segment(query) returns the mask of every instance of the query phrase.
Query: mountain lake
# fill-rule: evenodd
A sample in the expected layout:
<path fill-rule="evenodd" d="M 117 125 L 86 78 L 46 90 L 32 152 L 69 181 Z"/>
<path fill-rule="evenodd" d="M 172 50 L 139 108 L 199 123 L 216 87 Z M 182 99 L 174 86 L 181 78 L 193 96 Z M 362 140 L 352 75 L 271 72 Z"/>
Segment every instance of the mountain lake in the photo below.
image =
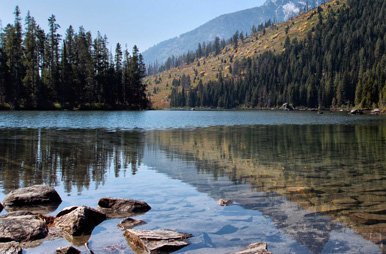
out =
<path fill-rule="evenodd" d="M 386 150 L 386 116 L 374 116 L 368 115 L 352 116 L 344 112 L 326 112 L 322 115 L 306 111 L 164 111 L 126 111 L 4 111 L 0 112 L 0 202 L 12 190 L 37 184 L 50 185 L 56 189 L 63 201 L 57 209 L 48 214 L 54 216 L 66 206 L 85 205 L 96 208 L 99 197 L 108 197 L 134 199 L 147 202 L 153 209 L 133 218 L 147 222 L 135 229 L 168 229 L 193 234 L 190 245 L 174 253 L 229 253 L 242 251 L 244 246 L 258 242 L 267 242 L 269 251 L 273 253 L 386 253 Z M 86 253 L 84 242 L 96 253 L 134 253 L 116 225 L 123 219 L 109 219 L 98 225 L 89 237 L 82 239 L 55 239 L 39 242 L 33 248 L 25 249 L 23 253 L 55 253 L 56 248 L 71 245 Z M 232 199 L 233 206 L 221 206 L 216 203 L 220 199 Z"/>

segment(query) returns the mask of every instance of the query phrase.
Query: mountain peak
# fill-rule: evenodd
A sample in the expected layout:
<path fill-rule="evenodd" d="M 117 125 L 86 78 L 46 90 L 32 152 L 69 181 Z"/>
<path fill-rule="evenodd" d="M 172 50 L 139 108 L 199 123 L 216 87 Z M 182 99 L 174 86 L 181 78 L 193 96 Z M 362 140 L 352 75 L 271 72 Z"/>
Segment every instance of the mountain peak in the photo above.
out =
<path fill-rule="evenodd" d="M 300 8 L 304 8 L 305 2 L 301 0 L 267 0 L 264 5 L 257 7 L 219 16 L 193 30 L 171 39 L 162 42 L 154 46 L 143 52 L 143 56 L 146 64 L 152 64 L 156 62 L 161 63 L 165 62 L 168 57 L 175 56 L 179 56 L 188 52 L 196 49 L 199 43 L 213 41 L 217 35 L 222 39 L 228 39 L 237 31 L 242 31 L 245 33 L 250 33 L 251 28 L 254 24 L 256 26 L 270 19 L 272 19 L 279 23 L 299 14 Z M 313 2 L 319 2 L 314 0 Z"/>

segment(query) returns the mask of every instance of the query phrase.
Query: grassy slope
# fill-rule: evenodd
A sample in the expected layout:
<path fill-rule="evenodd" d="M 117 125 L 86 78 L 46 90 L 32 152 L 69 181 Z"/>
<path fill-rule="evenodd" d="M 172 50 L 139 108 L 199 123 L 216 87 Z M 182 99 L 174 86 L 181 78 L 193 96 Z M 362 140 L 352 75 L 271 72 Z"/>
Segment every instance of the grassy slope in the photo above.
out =
<path fill-rule="evenodd" d="M 170 103 L 169 96 L 171 92 L 173 78 L 179 79 L 184 75 L 190 75 L 193 88 L 197 85 L 200 79 L 201 79 L 205 85 L 208 81 L 217 79 L 216 75 L 221 71 L 226 79 L 232 75 L 229 71 L 230 60 L 233 56 L 233 62 L 236 60 L 261 54 L 267 51 L 272 51 L 277 54 L 284 50 L 283 46 L 287 35 L 291 40 L 295 38 L 299 40 L 303 39 L 310 30 L 317 24 L 318 15 L 311 15 L 317 11 L 314 9 L 291 20 L 278 24 L 267 29 L 265 35 L 261 32 L 248 36 L 243 43 L 239 42 L 237 50 L 234 50 L 232 45 L 228 45 L 218 56 L 211 56 L 197 60 L 193 63 L 182 68 L 177 68 L 151 76 L 146 77 L 144 81 L 148 86 L 149 93 L 150 91 L 153 108 L 168 108 Z M 346 1 L 333 0 L 321 6 L 323 9 L 323 16 L 327 17 L 329 9 L 336 10 L 343 5 Z M 284 33 L 287 26 L 289 27 L 288 34 Z M 197 66 L 199 60 L 201 66 Z M 154 94 L 154 88 L 158 91 Z M 197 77 L 195 74 L 196 69 Z"/>

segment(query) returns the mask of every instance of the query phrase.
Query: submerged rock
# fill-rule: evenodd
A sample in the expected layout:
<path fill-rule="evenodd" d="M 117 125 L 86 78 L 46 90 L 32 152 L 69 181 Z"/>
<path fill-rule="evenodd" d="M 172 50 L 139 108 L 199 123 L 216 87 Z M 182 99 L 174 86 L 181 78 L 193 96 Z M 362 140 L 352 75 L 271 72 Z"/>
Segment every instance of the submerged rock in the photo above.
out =
<path fill-rule="evenodd" d="M 77 249 L 71 246 L 67 246 L 69 247 L 63 247 L 56 249 L 56 254 L 79 254 L 82 252 Z"/>
<path fill-rule="evenodd" d="M 14 213 L 10 213 L 2 216 L 0 216 L 0 242 L 8 242 L 12 241 L 21 242 L 37 240 L 45 238 L 48 234 L 48 228 L 45 222 L 42 221 L 39 216 L 26 212 L 18 212 Z"/>
<path fill-rule="evenodd" d="M 141 220 L 138 220 L 130 218 L 127 218 L 118 223 L 118 228 L 123 231 L 127 229 L 131 229 L 137 226 L 146 224 L 147 223 Z"/>
<path fill-rule="evenodd" d="M 99 211 L 89 207 L 85 206 L 73 206 L 65 209 L 58 213 L 54 221 L 54 225 L 62 229 L 69 234 L 73 236 L 89 235 L 95 227 L 106 219 L 106 215 Z"/>
<path fill-rule="evenodd" d="M 370 225 L 382 223 L 386 223 L 386 215 L 378 214 L 360 213 L 355 213 L 351 215 L 350 218 L 359 224 L 366 225 Z"/>
<path fill-rule="evenodd" d="M 71 244 L 76 247 L 80 247 L 84 246 L 90 241 L 91 235 L 76 236 L 72 236 L 66 233 L 65 235 L 64 233 L 64 238 Z"/>
<path fill-rule="evenodd" d="M 19 243 L 14 241 L 10 242 L 2 243 L 0 243 L 0 253 L 7 254 L 22 254 L 22 249 Z"/>
<path fill-rule="evenodd" d="M 295 194 L 300 193 L 300 194 L 305 193 L 310 193 L 314 191 L 313 188 L 307 187 L 287 187 L 286 189 L 287 193 L 291 193 Z"/>
<path fill-rule="evenodd" d="M 270 254 L 270 252 L 268 252 L 267 243 L 255 243 L 246 247 L 245 246 L 246 250 L 234 253 L 232 254 L 266 254 Z"/>
<path fill-rule="evenodd" d="M 107 198 L 103 198 L 99 199 L 98 204 L 98 209 L 107 214 L 108 217 L 120 218 L 144 213 L 150 210 L 151 208 L 146 202 L 128 199 L 121 199 L 106 197 Z"/>
<path fill-rule="evenodd" d="M 152 231 L 148 230 L 136 230 L 130 229 L 125 231 L 124 235 L 128 243 L 133 250 L 138 253 L 169 253 L 180 249 L 189 245 L 190 244 L 187 239 L 194 235 L 183 233 L 177 232 L 169 230 L 156 230 Z"/>
<path fill-rule="evenodd" d="M 349 197 L 350 198 L 336 199 L 331 201 L 332 204 L 337 205 L 355 205 L 359 203 L 358 201 L 354 199 Z"/>
<path fill-rule="evenodd" d="M 233 204 L 233 200 L 228 200 L 220 199 L 217 201 L 217 205 L 218 204 L 221 206 L 231 206 Z"/>
<path fill-rule="evenodd" d="M 18 210 L 29 210 L 35 207 L 40 208 L 38 207 L 44 206 L 53 207 L 56 209 L 62 201 L 59 195 L 56 190 L 49 186 L 41 185 L 35 185 L 29 187 L 17 189 L 10 192 L 3 201 L 3 204 L 8 212 Z M 51 213 L 50 209 L 47 211 Z"/>

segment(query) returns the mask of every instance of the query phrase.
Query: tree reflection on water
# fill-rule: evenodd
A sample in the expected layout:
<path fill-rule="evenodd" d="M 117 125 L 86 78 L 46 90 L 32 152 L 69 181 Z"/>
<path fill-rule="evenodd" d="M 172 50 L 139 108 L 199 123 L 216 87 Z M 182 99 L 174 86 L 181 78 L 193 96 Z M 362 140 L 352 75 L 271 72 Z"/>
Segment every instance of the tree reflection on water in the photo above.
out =
<path fill-rule="evenodd" d="M 249 209 L 258 210 L 273 220 L 278 228 L 281 228 L 300 242 L 304 243 L 313 253 L 320 253 L 328 240 L 328 235 L 334 228 L 333 219 L 350 227 L 385 250 L 383 245 L 386 241 L 386 170 L 386 125 L 271 125 L 216 127 L 185 129 L 142 131 L 111 131 L 100 129 L 0 129 L 0 183 L 5 194 L 16 188 L 38 184 L 56 186 L 62 182 L 66 192 L 70 193 L 74 187 L 80 193 L 94 182 L 96 186 L 105 184 L 106 176 L 113 174 L 116 178 L 123 170 L 135 175 L 141 163 L 153 167 L 172 178 L 179 179 L 216 198 L 231 198 L 239 205 Z M 179 172 L 172 170 L 167 166 L 157 167 L 157 162 L 145 157 L 146 150 L 156 158 L 157 153 L 165 153 L 170 165 L 177 158 L 188 163 L 194 163 L 196 172 Z M 224 176 L 229 179 L 229 183 L 209 183 L 203 180 L 198 181 L 197 175 L 211 174 L 216 179 Z M 297 202 L 299 208 L 287 207 L 283 199 Z M 246 185 L 250 190 L 240 188 L 236 191 L 233 187 Z M 265 198 L 254 193 L 266 193 Z M 304 231 L 299 229 L 303 226 L 309 228 Z M 304 236 L 312 233 L 316 235 Z"/>

